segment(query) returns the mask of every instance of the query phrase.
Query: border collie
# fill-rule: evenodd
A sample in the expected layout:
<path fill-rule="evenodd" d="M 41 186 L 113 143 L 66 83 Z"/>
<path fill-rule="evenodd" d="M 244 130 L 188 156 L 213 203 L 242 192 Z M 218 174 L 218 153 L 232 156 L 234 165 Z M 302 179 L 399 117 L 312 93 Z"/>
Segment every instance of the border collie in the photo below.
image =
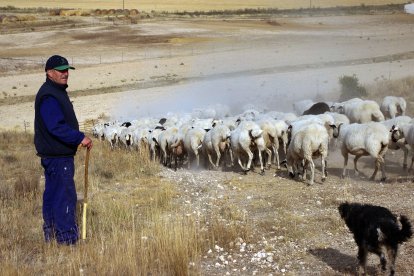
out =
<path fill-rule="evenodd" d="M 353 233 L 355 242 L 358 246 L 359 273 L 365 275 L 366 271 L 366 266 L 367 256 L 369 252 L 379 255 L 382 272 L 386 272 L 387 260 L 384 253 L 384 248 L 388 255 L 389 269 L 389 275 L 395 275 L 395 262 L 398 250 L 398 246 L 412 237 L 412 229 L 410 221 L 407 217 L 402 215 L 398 218 L 387 209 L 383 207 L 366 204 L 352 203 L 345 202 L 339 205 L 338 209 L 341 217 L 345 222 L 350 231 Z M 401 228 L 398 224 L 401 223 Z"/>

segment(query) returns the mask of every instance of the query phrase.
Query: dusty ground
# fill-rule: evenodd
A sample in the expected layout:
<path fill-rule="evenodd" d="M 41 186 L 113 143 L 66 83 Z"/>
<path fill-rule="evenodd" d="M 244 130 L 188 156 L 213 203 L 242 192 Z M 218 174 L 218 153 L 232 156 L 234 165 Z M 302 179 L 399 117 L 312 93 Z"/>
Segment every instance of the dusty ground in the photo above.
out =
<path fill-rule="evenodd" d="M 104 114 L 114 119 L 131 119 L 143 116 L 164 114 L 170 111 L 188 111 L 217 103 L 229 105 L 233 112 L 239 112 L 242 106 L 250 104 L 269 110 L 291 111 L 291 104 L 298 99 L 320 97 L 334 101 L 338 93 L 338 77 L 355 73 L 363 84 L 370 84 L 383 79 L 395 79 L 412 75 L 414 63 L 412 46 L 414 42 L 414 16 L 397 13 L 350 16 L 302 17 L 267 17 L 255 20 L 242 18 L 148 19 L 134 24 L 95 18 L 69 18 L 42 17 L 31 25 L 1 25 L 0 54 L 0 129 L 24 129 L 24 122 L 29 122 L 29 131 L 33 120 L 33 98 L 44 79 L 43 63 L 49 55 L 58 54 L 66 56 L 76 68 L 69 80 L 71 95 L 80 121 L 95 119 Z M 306 218 L 310 217 L 336 221 L 337 217 L 337 202 L 345 199 L 380 204 L 414 218 L 413 184 L 400 167 L 401 154 L 390 152 L 389 179 L 383 183 L 366 181 L 366 175 L 372 172 L 372 160 L 361 160 L 364 176 L 340 180 L 341 158 L 332 153 L 328 181 L 308 187 L 301 182 L 288 180 L 284 171 L 278 173 L 275 178 L 270 170 L 262 177 L 255 173 L 244 176 L 236 172 L 180 171 L 176 173 L 166 169 L 161 176 L 176 180 L 181 190 L 181 199 L 193 213 L 213 209 L 224 201 L 238 209 L 250 211 L 252 226 L 267 223 L 270 217 L 292 212 L 292 220 L 299 224 L 285 223 L 300 235 L 300 227 L 306 228 Z M 264 236 L 252 245 L 240 240 L 231 246 L 221 245 L 204 254 L 203 271 L 205 275 L 246 274 L 338 275 L 351 274 L 354 270 L 356 249 L 351 236 L 341 225 L 336 230 L 323 228 L 309 240 L 295 239 L 290 228 L 281 234 L 269 226 L 269 231 L 255 234 Z M 397 271 L 401 275 L 413 275 L 412 267 L 405 264 L 413 262 L 413 246 L 411 241 L 402 248 Z M 283 191 L 293 186 L 298 197 L 284 198 Z M 377 260 L 372 258 L 369 270 L 374 273 Z M 337 198 L 332 198 L 329 189 L 339 190 Z M 294 204 L 295 210 L 283 209 Z"/>
<path fill-rule="evenodd" d="M 271 110 L 291 111 L 293 101 L 318 95 L 330 100 L 335 100 L 338 92 L 338 77 L 355 74 L 364 85 L 383 79 L 395 79 L 410 75 L 414 67 L 412 44 L 414 38 L 413 25 L 414 17 L 406 14 L 386 14 L 388 15 L 275 18 L 268 16 L 262 19 L 145 19 L 136 24 L 126 24 L 122 21 L 109 21 L 92 17 L 80 18 L 39 17 L 35 23 L 1 24 L 0 57 L 0 128 L 22 128 L 24 121 L 33 122 L 33 97 L 44 80 L 43 64 L 49 56 L 56 53 L 66 56 L 77 69 L 71 72 L 69 87 L 80 121 L 97 118 L 99 114 L 105 113 L 113 118 L 129 119 L 145 115 L 162 114 L 168 111 L 186 111 L 219 103 L 228 105 L 236 112 L 247 103 Z"/>

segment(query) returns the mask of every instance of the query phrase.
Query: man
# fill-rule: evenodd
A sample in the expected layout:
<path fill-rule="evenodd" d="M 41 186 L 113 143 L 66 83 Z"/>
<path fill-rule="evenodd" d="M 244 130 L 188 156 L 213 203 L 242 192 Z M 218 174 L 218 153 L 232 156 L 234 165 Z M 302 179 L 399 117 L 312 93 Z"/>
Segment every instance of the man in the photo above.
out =
<path fill-rule="evenodd" d="M 79 131 L 79 125 L 71 102 L 66 91 L 69 73 L 69 69 L 76 69 L 70 66 L 66 58 L 55 54 L 48 59 L 45 66 L 46 80 L 37 93 L 35 101 L 35 129 L 34 142 L 37 153 L 41 158 L 41 164 L 44 169 L 45 179 L 45 188 L 43 196 L 43 218 L 44 222 L 43 229 L 46 242 L 56 239 L 57 243 L 70 245 L 76 243 L 78 239 L 78 228 L 76 222 L 76 208 L 77 198 L 74 180 L 74 158 L 79 144 L 90 149 L 92 148 L 92 140 Z"/>

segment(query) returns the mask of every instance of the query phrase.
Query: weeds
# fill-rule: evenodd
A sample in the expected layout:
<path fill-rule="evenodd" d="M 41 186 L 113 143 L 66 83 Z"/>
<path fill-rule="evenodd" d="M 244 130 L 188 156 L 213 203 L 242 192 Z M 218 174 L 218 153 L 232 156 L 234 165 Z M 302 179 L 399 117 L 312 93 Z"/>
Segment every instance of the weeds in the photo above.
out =
<path fill-rule="evenodd" d="M 0 136 L 0 161 L 1 169 L 0 200 L 0 262 L 2 275 L 19 274 L 58 274 L 63 270 L 70 274 L 88 273 L 105 275 L 110 274 L 143 275 L 148 273 L 186 275 L 198 269 L 189 267 L 189 263 L 197 263 L 200 253 L 201 238 L 198 234 L 198 226 L 192 219 L 177 215 L 172 218 L 165 217 L 165 212 L 173 208 L 171 201 L 176 192 L 169 182 L 160 180 L 156 175 L 159 165 L 148 161 L 147 152 L 127 152 L 123 150 L 111 150 L 103 144 L 97 143 L 91 153 L 90 164 L 90 205 L 87 220 L 88 235 L 86 243 L 81 243 L 74 248 L 61 247 L 54 243 L 48 245 L 44 243 L 42 231 L 41 198 L 44 182 L 41 178 L 43 172 L 38 158 L 32 145 L 33 135 L 16 132 L 2 132 Z M 75 178 L 78 192 L 82 192 L 85 153 L 81 150 L 75 158 L 76 171 Z"/>

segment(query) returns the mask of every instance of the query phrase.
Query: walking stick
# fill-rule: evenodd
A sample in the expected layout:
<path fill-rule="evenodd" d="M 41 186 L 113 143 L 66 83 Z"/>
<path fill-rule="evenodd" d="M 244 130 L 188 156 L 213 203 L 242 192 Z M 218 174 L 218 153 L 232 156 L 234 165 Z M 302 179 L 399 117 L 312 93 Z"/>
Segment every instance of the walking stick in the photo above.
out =
<path fill-rule="evenodd" d="M 81 236 L 82 240 L 85 240 L 86 238 L 86 221 L 87 207 L 88 201 L 87 197 L 88 187 L 88 166 L 89 162 L 90 148 L 87 148 L 85 160 L 85 165 L 84 184 L 84 192 L 82 218 L 82 227 Z"/>

